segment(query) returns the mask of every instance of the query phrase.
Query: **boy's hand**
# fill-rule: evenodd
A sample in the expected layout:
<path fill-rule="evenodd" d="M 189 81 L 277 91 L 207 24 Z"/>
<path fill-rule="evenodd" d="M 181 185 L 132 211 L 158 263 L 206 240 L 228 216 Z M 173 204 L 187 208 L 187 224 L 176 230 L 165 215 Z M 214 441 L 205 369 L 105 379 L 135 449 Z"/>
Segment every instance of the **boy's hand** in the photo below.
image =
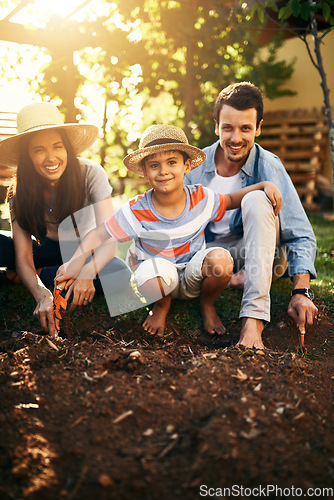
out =
<path fill-rule="evenodd" d="M 66 269 L 69 263 L 65 263 L 58 268 L 55 279 L 55 283 L 61 283 L 68 280 L 71 277 L 67 274 Z"/>
<path fill-rule="evenodd" d="M 264 188 L 264 191 L 271 202 L 273 206 L 275 215 L 276 217 L 279 213 L 282 205 L 282 197 L 281 193 L 277 187 L 272 183 L 266 180 Z"/>
<path fill-rule="evenodd" d="M 76 258 L 75 260 L 71 261 L 71 260 L 65 263 L 58 268 L 56 275 L 55 282 L 58 283 L 71 280 L 71 282 L 67 284 L 65 288 L 68 289 L 70 284 L 78 277 L 83 266 L 84 260 L 80 258 Z"/>

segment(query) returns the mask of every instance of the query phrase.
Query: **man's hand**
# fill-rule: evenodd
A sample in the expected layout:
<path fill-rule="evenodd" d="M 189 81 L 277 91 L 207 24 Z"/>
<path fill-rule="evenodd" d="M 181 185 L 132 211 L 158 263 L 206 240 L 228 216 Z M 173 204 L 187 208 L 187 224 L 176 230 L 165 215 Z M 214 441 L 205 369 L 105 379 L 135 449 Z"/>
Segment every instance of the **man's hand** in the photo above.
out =
<path fill-rule="evenodd" d="M 318 312 L 318 310 L 314 303 L 307 297 L 301 294 L 297 294 L 292 296 L 288 307 L 288 313 L 292 318 L 296 324 L 301 334 L 305 334 L 307 328 L 311 326 Z"/>

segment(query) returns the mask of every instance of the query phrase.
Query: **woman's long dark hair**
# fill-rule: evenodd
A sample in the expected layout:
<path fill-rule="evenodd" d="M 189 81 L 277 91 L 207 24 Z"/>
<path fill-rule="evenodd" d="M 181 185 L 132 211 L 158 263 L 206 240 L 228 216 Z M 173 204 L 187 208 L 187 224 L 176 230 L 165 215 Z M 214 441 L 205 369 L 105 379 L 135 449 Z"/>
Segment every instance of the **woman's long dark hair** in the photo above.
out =
<path fill-rule="evenodd" d="M 30 158 L 28 147 L 32 137 L 29 133 L 29 136 L 23 138 L 21 145 L 21 151 L 15 179 L 12 187 L 10 191 L 10 196 L 13 196 L 13 206 L 16 219 L 21 228 L 27 231 L 38 239 L 46 235 L 45 211 L 46 211 L 44 198 L 43 194 L 45 187 L 51 183 L 37 172 Z M 76 157 L 71 144 L 64 130 L 59 129 L 58 131 L 62 138 L 65 147 L 67 151 L 67 166 L 65 170 L 57 183 L 56 194 L 54 202 L 54 214 L 57 218 L 59 223 L 72 213 L 82 208 L 83 204 L 84 188 L 83 170 Z"/>

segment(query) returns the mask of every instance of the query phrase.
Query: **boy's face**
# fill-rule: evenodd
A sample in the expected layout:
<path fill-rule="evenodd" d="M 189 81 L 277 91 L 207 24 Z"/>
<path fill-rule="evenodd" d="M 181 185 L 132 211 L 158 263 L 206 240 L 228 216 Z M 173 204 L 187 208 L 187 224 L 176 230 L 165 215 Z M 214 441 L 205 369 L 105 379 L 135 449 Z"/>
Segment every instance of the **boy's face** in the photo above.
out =
<path fill-rule="evenodd" d="M 239 110 L 227 105 L 223 105 L 219 117 L 219 123 L 216 122 L 215 131 L 220 140 L 220 145 L 229 161 L 236 163 L 240 163 L 240 167 L 244 164 L 247 159 L 249 153 L 254 144 L 255 138 L 259 136 L 261 132 L 262 119 L 257 128 L 257 112 L 255 108 L 251 108 L 246 110 Z"/>
<path fill-rule="evenodd" d="M 148 181 L 151 187 L 158 192 L 165 193 L 170 193 L 182 186 L 183 189 L 183 183 L 184 175 L 191 170 L 191 159 L 184 160 L 184 159 L 180 151 L 167 151 L 161 152 L 149 156 L 143 160 L 145 165 L 146 166 L 142 167 L 144 176 Z"/>

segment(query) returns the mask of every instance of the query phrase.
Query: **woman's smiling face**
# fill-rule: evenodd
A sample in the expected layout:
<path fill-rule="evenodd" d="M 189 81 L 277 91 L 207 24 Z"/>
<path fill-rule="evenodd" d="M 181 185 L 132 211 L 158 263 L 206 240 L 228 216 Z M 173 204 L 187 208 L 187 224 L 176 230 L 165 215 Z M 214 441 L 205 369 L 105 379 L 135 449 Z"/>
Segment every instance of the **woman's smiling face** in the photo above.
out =
<path fill-rule="evenodd" d="M 57 182 L 65 170 L 67 165 L 67 151 L 60 133 L 54 129 L 48 129 L 35 133 L 30 141 L 28 150 L 30 158 L 37 172 L 42 176 L 52 182 Z"/>

